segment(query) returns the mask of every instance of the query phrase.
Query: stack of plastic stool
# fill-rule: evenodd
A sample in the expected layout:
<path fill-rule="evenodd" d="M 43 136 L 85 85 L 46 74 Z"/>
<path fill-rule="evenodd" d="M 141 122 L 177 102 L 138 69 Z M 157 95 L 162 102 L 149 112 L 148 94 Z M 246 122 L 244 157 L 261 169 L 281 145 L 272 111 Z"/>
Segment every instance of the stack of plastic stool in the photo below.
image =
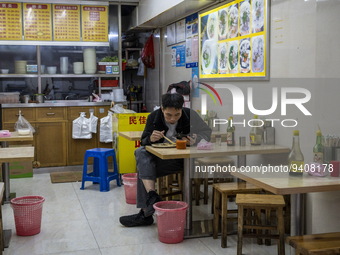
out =
<path fill-rule="evenodd" d="M 114 149 L 102 148 L 93 148 L 95 149 L 90 149 L 86 151 L 85 155 L 84 160 L 81 189 L 84 189 L 84 185 L 85 181 L 91 181 L 94 183 L 100 183 L 100 192 L 108 191 L 111 189 L 109 184 L 111 180 L 116 180 L 117 186 L 121 185 L 116 161 L 116 157 Z M 94 157 L 93 166 L 93 171 L 89 173 L 87 171 L 88 160 L 90 157 Z M 112 157 L 113 168 L 113 172 L 109 172 L 108 163 L 108 157 Z"/>

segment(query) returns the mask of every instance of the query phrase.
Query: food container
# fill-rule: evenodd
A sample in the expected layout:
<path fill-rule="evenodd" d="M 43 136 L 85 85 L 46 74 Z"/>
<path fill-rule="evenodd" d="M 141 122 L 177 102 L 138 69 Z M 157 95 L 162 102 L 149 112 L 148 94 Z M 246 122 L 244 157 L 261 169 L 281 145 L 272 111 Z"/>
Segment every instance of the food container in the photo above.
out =
<path fill-rule="evenodd" d="M 17 129 L 18 135 L 22 136 L 26 136 L 30 134 L 31 132 L 31 130 L 27 128 L 25 129 L 18 129 L 18 131 Z"/>
<path fill-rule="evenodd" d="M 0 93 L 0 104 L 13 103 L 19 103 L 19 101 L 20 93 L 18 92 L 4 92 Z"/>
<path fill-rule="evenodd" d="M 26 72 L 29 73 L 37 73 L 38 71 L 37 65 L 26 65 Z"/>

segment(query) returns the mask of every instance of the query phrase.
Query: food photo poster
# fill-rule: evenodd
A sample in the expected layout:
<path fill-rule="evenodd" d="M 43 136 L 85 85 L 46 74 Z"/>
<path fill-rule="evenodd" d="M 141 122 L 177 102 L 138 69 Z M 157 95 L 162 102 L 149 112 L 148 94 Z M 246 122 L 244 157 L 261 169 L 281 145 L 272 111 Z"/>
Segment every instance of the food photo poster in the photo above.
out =
<path fill-rule="evenodd" d="M 269 28 L 268 23 L 269 17 L 268 0 L 237 0 L 221 6 L 212 10 L 199 14 L 199 79 L 212 78 L 224 78 L 228 77 L 238 79 L 269 79 L 269 57 L 268 50 L 269 46 L 267 42 Z"/>

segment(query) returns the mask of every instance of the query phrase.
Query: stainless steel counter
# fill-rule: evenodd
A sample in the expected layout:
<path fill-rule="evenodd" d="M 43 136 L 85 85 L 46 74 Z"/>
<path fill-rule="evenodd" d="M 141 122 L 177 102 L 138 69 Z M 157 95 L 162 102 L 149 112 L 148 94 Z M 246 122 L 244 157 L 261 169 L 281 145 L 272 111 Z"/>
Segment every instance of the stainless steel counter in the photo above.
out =
<path fill-rule="evenodd" d="M 21 108 L 40 107 L 63 107 L 82 106 L 102 106 L 111 105 L 111 102 L 92 102 L 76 100 L 50 100 L 52 101 L 47 101 L 43 103 L 25 103 L 5 104 L 1 104 L 2 109 L 3 108 Z M 119 103 L 125 103 L 123 102 L 116 102 Z"/>

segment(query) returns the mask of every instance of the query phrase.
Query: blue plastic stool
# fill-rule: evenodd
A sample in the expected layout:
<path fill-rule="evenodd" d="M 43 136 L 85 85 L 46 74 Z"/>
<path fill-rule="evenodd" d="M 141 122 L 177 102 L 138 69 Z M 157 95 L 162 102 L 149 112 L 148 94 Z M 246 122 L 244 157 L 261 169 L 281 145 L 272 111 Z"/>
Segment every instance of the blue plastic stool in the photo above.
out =
<path fill-rule="evenodd" d="M 84 181 L 91 181 L 94 183 L 99 183 L 101 192 L 110 190 L 110 184 L 109 186 L 110 181 L 115 179 L 117 183 L 117 186 L 121 186 L 120 181 L 117 164 L 116 161 L 116 157 L 114 149 L 102 148 L 93 148 L 95 149 L 90 149 L 86 151 L 84 159 L 83 171 L 82 178 L 82 184 L 80 189 L 84 190 Z M 94 157 L 93 166 L 93 172 L 89 173 L 87 172 L 88 158 Z M 108 157 L 112 156 L 113 166 L 113 172 L 109 172 L 108 165 Z"/>

